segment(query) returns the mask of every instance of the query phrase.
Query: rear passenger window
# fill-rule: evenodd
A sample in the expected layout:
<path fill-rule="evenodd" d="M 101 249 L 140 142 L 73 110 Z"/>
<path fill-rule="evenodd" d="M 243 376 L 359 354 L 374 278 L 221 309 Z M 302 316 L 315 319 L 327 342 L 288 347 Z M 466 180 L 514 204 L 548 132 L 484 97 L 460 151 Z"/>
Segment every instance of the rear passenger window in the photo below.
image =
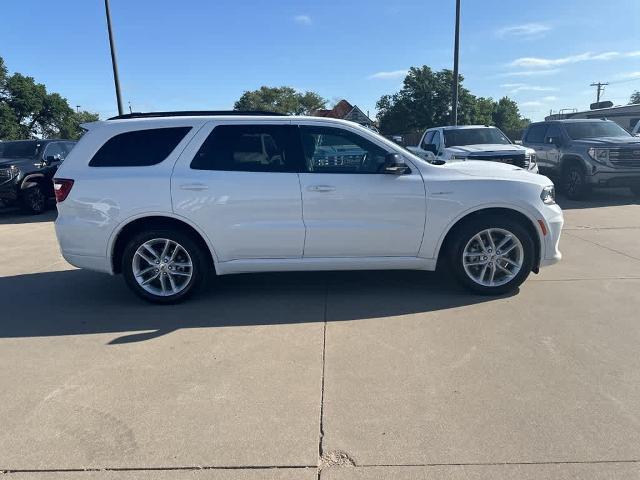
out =
<path fill-rule="evenodd" d="M 90 161 L 89 166 L 98 167 L 117 167 L 148 166 L 160 163 L 166 159 L 191 129 L 191 127 L 171 127 L 169 128 L 162 128 L 132 131 L 119 134 L 113 137 L 102 146 Z"/>
<path fill-rule="evenodd" d="M 544 143 L 545 133 L 547 128 L 547 124 L 537 124 L 531 126 L 528 131 L 526 135 L 525 142 L 532 143 Z"/>
<path fill-rule="evenodd" d="M 298 171 L 298 162 L 296 156 L 291 147 L 296 140 L 296 127 L 281 125 L 221 125 L 214 128 L 197 153 L 191 163 L 191 169 L 210 170 L 259 172 L 293 172 Z"/>

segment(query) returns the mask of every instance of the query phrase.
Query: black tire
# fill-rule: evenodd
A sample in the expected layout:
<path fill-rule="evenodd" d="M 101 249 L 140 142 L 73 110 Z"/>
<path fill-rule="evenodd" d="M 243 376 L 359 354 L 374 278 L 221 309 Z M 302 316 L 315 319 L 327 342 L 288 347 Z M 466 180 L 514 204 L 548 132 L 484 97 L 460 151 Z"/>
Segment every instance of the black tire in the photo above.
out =
<path fill-rule="evenodd" d="M 209 258 L 200 245 L 188 234 L 179 230 L 161 229 L 154 229 L 133 235 L 127 242 L 123 252 L 121 270 L 128 286 L 139 296 L 145 300 L 158 304 L 174 304 L 185 300 L 202 286 L 206 284 L 213 266 L 209 263 Z M 160 295 L 148 291 L 137 281 L 134 271 L 133 260 L 138 248 L 147 242 L 154 239 L 167 239 L 177 243 L 187 252 L 192 264 L 191 277 L 180 291 L 174 294 Z"/>
<path fill-rule="evenodd" d="M 567 198 L 573 200 L 579 200 L 585 198 L 588 194 L 590 190 L 589 186 L 586 181 L 586 175 L 583 167 L 576 163 L 572 163 L 565 166 L 562 171 L 561 182 L 562 191 Z"/>
<path fill-rule="evenodd" d="M 519 221 L 494 215 L 488 215 L 473 218 L 464 223 L 453 232 L 454 237 L 448 248 L 447 254 L 451 271 L 458 282 L 472 292 L 487 295 L 500 295 L 511 292 L 524 282 L 534 267 L 535 249 L 534 240 L 529 229 Z M 499 229 L 509 232 L 518 239 L 522 248 L 522 264 L 519 271 L 508 282 L 495 286 L 486 286 L 476 282 L 466 271 L 463 262 L 465 247 L 477 234 L 488 229 Z"/>
<path fill-rule="evenodd" d="M 23 212 L 29 214 L 41 214 L 47 209 L 47 198 L 41 185 L 36 185 L 21 191 L 20 196 L 20 206 Z"/>

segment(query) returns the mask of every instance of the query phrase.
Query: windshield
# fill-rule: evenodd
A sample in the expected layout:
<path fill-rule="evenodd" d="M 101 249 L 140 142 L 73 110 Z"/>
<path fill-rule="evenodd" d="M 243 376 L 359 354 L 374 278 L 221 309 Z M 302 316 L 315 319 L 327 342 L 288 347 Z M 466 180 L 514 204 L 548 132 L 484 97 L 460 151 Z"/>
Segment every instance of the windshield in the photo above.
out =
<path fill-rule="evenodd" d="M 587 138 L 610 137 L 627 137 L 631 136 L 630 134 L 616 123 L 609 121 L 595 121 L 591 122 L 583 122 L 569 123 L 565 124 L 566 130 L 570 138 L 575 140 Z"/>
<path fill-rule="evenodd" d="M 450 147 L 480 144 L 511 144 L 510 140 L 497 128 L 466 128 L 460 129 L 444 130 L 445 147 Z"/>
<path fill-rule="evenodd" d="M 16 141 L 14 142 L 0 142 L 0 158 L 32 158 L 37 156 L 39 145 L 37 141 Z"/>

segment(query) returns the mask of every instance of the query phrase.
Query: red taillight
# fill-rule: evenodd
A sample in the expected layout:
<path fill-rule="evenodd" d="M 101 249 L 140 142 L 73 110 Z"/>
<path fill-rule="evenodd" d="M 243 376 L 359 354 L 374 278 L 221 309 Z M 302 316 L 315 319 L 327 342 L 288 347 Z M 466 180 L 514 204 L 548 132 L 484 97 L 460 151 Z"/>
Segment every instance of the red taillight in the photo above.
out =
<path fill-rule="evenodd" d="M 54 191 L 57 203 L 61 203 L 66 199 L 70 192 L 74 183 L 74 180 L 68 179 L 62 179 L 56 178 L 53 180 L 54 184 Z"/>

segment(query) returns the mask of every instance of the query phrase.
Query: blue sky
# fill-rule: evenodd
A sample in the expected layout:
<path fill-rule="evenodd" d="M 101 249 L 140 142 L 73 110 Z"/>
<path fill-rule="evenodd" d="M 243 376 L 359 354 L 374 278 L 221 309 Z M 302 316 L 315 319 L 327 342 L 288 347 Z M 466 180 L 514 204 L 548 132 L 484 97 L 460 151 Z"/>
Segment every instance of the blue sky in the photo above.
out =
<path fill-rule="evenodd" d="M 426 64 L 435 69 L 452 68 L 454 0 L 273 0 L 269 1 L 247 0 L 111 0 L 124 102 L 130 101 L 135 111 L 173 109 L 229 109 L 243 91 L 265 86 L 289 85 L 302 90 L 314 90 L 333 102 L 345 98 L 373 115 L 378 97 L 399 90 L 407 67 Z M 497 98 L 508 94 L 518 102 L 524 114 L 535 120 L 559 108 L 587 108 L 595 96 L 594 81 L 609 81 L 603 99 L 625 104 L 633 89 L 640 89 L 640 0 L 462 0 L 460 69 L 472 94 Z M 106 117 L 116 112 L 102 0 L 5 0 L 1 3 L 0 53 L 9 69 L 32 76 L 76 105 Z"/>

